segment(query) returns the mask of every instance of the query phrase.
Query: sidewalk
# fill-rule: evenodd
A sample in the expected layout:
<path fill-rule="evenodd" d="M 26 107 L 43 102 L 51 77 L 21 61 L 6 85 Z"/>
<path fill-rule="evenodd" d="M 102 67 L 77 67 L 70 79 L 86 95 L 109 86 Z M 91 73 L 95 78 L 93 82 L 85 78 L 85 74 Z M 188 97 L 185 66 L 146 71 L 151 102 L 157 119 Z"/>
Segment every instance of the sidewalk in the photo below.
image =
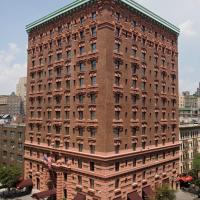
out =
<path fill-rule="evenodd" d="M 198 200 L 197 196 L 193 194 L 186 192 L 185 192 L 181 190 L 180 190 L 176 192 L 176 200 Z"/>

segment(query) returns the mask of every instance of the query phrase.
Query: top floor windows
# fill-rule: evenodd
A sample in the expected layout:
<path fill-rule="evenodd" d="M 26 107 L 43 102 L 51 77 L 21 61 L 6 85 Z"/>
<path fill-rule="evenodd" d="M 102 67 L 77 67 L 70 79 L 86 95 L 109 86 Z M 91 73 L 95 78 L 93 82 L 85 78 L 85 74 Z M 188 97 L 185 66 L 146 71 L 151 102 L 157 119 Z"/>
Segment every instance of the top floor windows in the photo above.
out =
<path fill-rule="evenodd" d="M 83 24 L 84 22 L 84 17 L 81 17 L 80 19 L 80 23 Z"/>
<path fill-rule="evenodd" d="M 58 32 L 59 34 L 62 33 L 62 26 L 59 26 L 58 28 Z"/>
<path fill-rule="evenodd" d="M 145 32 L 146 28 L 143 24 L 141 28 L 142 32 Z"/>
<path fill-rule="evenodd" d="M 117 22 L 118 21 L 120 20 L 120 13 L 117 12 L 115 16 Z"/>
<path fill-rule="evenodd" d="M 135 27 L 137 26 L 137 22 L 134 20 L 132 20 L 132 26 Z"/>
<path fill-rule="evenodd" d="M 96 12 L 92 12 L 91 16 L 92 20 L 96 20 L 97 14 L 96 16 Z"/>

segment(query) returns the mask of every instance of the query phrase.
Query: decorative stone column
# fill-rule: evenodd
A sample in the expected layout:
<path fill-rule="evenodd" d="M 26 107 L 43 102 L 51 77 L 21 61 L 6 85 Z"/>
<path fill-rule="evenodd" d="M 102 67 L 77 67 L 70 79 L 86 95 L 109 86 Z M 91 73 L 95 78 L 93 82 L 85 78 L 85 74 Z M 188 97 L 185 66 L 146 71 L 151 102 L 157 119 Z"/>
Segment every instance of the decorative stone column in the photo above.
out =
<path fill-rule="evenodd" d="M 44 168 L 43 174 L 42 172 L 40 178 L 42 184 L 41 187 L 42 185 L 41 191 L 45 191 L 49 189 L 48 186 L 49 180 L 50 182 L 50 177 L 48 168 Z"/>
<path fill-rule="evenodd" d="M 57 177 L 56 184 L 57 182 L 56 186 L 57 184 L 56 191 L 56 199 L 61 200 L 64 198 L 63 193 L 63 184 L 64 180 L 63 173 L 61 172 L 55 172 L 57 173 Z"/>
<path fill-rule="evenodd" d="M 74 188 L 72 187 L 73 185 L 73 181 L 72 174 L 69 172 L 67 173 L 68 177 L 67 175 L 67 180 L 66 187 L 65 187 L 67 190 L 67 199 L 69 200 L 73 200 L 74 198 L 73 194 Z"/>

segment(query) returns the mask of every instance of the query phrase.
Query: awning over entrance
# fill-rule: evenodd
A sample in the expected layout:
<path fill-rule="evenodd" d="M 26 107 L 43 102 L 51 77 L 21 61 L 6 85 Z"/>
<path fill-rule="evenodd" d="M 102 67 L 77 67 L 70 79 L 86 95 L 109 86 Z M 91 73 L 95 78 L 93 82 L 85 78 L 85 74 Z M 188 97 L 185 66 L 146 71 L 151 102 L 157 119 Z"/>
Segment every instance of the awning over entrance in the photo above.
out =
<path fill-rule="evenodd" d="M 53 196 L 57 195 L 56 194 L 56 189 L 52 189 L 52 190 L 45 191 L 33 194 L 32 197 L 32 198 L 39 199 L 47 198 Z"/>
<path fill-rule="evenodd" d="M 143 188 L 143 192 L 145 195 L 146 196 L 150 199 L 154 196 L 154 193 L 151 187 L 149 186 Z"/>
<path fill-rule="evenodd" d="M 120 197 L 118 197 L 114 199 L 112 200 L 122 200 L 122 198 Z"/>
<path fill-rule="evenodd" d="M 76 198 L 75 196 L 74 200 L 86 200 L 86 195 L 79 193 L 77 193 Z"/>
<path fill-rule="evenodd" d="M 26 179 L 28 180 L 23 180 L 15 186 L 17 187 L 15 188 L 19 189 L 23 189 L 25 187 L 33 186 L 33 183 L 31 179 Z"/>
<path fill-rule="evenodd" d="M 142 200 L 142 199 L 137 192 L 138 191 L 133 191 L 135 192 L 132 192 L 127 195 L 127 199 L 130 200 Z"/>

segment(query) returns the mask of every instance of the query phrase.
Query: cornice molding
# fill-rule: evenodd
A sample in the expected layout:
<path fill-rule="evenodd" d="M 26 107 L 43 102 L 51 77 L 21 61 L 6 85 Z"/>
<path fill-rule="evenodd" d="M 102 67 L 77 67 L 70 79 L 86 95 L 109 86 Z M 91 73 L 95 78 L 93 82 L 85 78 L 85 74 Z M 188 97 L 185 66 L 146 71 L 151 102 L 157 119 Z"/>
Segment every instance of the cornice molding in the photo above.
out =
<path fill-rule="evenodd" d="M 28 33 L 32 31 L 34 29 L 62 16 L 70 13 L 87 5 L 96 2 L 97 4 L 97 0 L 75 0 L 75 1 L 68 5 L 43 17 L 31 23 L 26 26 L 26 30 Z M 135 10 L 141 14 L 147 17 L 148 17 L 157 23 L 169 29 L 179 35 L 180 31 L 180 29 L 171 23 L 164 19 L 158 16 L 158 15 L 147 9 L 138 3 L 133 0 L 117 0 L 122 3 L 130 9 L 133 10 Z"/>

